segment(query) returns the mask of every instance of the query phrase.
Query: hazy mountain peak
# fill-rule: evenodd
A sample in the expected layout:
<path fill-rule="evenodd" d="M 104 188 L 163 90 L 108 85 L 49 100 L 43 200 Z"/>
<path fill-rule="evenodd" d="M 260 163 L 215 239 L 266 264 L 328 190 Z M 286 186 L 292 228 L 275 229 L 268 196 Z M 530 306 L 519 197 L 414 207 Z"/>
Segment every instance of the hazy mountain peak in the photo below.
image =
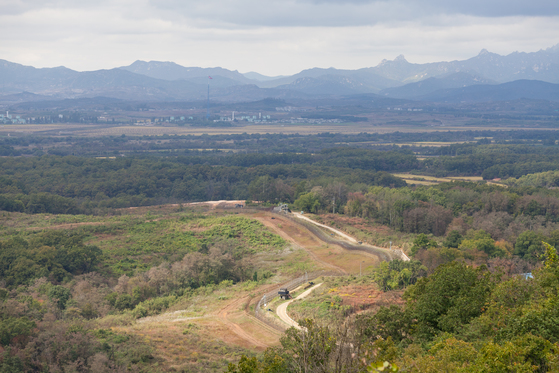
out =
<path fill-rule="evenodd" d="M 218 67 L 211 68 L 191 67 L 185 67 L 174 62 L 164 61 L 149 61 L 149 62 L 138 60 L 128 66 L 121 67 L 120 69 L 154 78 L 172 81 L 181 80 L 198 80 L 201 78 L 207 79 L 208 75 L 216 79 L 219 75 L 229 81 L 228 86 L 233 82 L 238 82 L 234 84 L 249 84 L 253 82 L 237 71 L 233 71 Z M 217 80 L 213 82 L 217 85 Z"/>
<path fill-rule="evenodd" d="M 205 97 L 209 75 L 213 78 L 211 85 L 214 92 L 224 98 L 238 100 L 264 96 L 289 97 L 306 97 L 310 95 L 332 95 L 381 92 L 389 96 L 424 98 L 438 90 L 461 89 L 471 86 L 490 85 L 522 79 L 546 81 L 552 83 L 559 83 L 559 44 L 536 52 L 516 52 L 503 56 L 484 49 L 475 57 L 460 61 L 435 62 L 424 64 L 408 62 L 402 54 L 391 60 L 383 60 L 375 67 L 352 70 L 340 70 L 333 68 L 310 68 L 292 76 L 280 77 L 269 77 L 254 72 L 243 74 L 223 68 L 185 67 L 173 62 L 147 61 L 138 60 L 130 65 L 115 69 L 86 72 L 78 72 L 62 67 L 40 69 L 0 60 L 0 94 L 17 94 L 24 91 L 40 94 L 55 94 L 61 97 L 95 96 L 156 100 L 179 99 Z M 400 89 L 385 90 L 414 82 L 419 84 L 405 86 Z M 255 83 L 262 89 L 279 88 L 274 91 L 258 90 Z"/>
<path fill-rule="evenodd" d="M 380 67 L 392 64 L 393 63 L 408 63 L 403 54 L 398 55 L 395 59 L 391 61 L 391 60 L 384 59 L 376 66 L 379 67 Z"/>

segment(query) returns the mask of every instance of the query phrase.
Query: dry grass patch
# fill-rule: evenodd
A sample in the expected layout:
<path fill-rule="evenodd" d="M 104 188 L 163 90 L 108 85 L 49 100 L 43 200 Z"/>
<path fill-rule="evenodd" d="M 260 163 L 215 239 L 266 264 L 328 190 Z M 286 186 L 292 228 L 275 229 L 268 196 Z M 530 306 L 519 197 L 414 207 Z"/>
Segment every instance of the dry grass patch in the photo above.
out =
<path fill-rule="evenodd" d="M 387 249 L 390 247 L 390 242 L 392 242 L 392 247 L 401 248 L 405 250 L 410 247 L 415 235 L 395 231 L 384 225 L 377 224 L 373 219 L 368 219 L 335 214 L 313 215 L 308 216 L 321 223 L 343 231 L 348 234 L 365 243 Z"/>
<path fill-rule="evenodd" d="M 135 334 L 154 347 L 155 357 L 162 361 L 162 368 L 166 371 L 173 370 L 199 372 L 223 372 L 229 362 L 236 362 L 242 354 L 253 355 L 252 350 L 241 347 L 238 343 L 228 343 L 230 338 L 229 329 L 221 324 L 217 319 L 208 323 L 202 322 L 195 323 L 188 321 L 171 323 L 167 322 L 143 324 L 139 324 L 120 330 Z"/>
<path fill-rule="evenodd" d="M 278 214 L 257 216 L 256 218 L 283 238 L 292 242 L 298 247 L 304 248 L 314 261 L 319 263 L 319 267 L 330 270 L 335 269 L 350 273 L 354 273 L 359 271 L 359 262 L 363 260 L 372 265 L 377 265 L 378 259 L 376 256 L 362 252 L 350 252 L 336 245 L 329 245 L 320 240 L 313 234 L 304 227 Z M 318 269 L 316 265 L 314 269 Z"/>
<path fill-rule="evenodd" d="M 383 292 L 379 290 L 377 285 L 371 281 L 370 277 L 364 276 L 360 277 L 352 276 L 347 276 L 343 277 L 326 277 L 322 286 L 313 291 L 307 298 L 293 302 L 289 307 L 288 311 L 291 317 L 296 320 L 304 318 L 313 318 L 319 321 L 331 323 L 340 321 L 350 315 L 367 310 L 375 311 L 382 306 L 388 306 L 394 304 L 403 304 L 402 291 L 394 292 Z"/>

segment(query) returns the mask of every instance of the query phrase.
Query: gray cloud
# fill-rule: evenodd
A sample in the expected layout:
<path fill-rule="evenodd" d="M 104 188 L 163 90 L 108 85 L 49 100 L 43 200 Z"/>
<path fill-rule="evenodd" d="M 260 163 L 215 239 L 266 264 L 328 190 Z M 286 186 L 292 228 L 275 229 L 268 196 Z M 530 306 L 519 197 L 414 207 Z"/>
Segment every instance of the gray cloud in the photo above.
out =
<path fill-rule="evenodd" d="M 414 21 L 445 15 L 459 15 L 484 17 L 535 16 L 548 16 L 559 15 L 559 1 L 537 0 L 530 2 L 523 0 L 481 0 L 459 1 L 437 0 L 420 1 L 414 0 L 270 0 L 265 1 L 247 0 L 228 1 L 218 0 L 192 1 L 185 2 L 181 0 L 149 0 L 149 5 L 158 10 L 170 11 L 201 26 L 208 27 L 219 25 L 226 25 L 240 27 L 269 26 L 275 27 L 290 26 L 321 26 L 338 27 Z"/>
<path fill-rule="evenodd" d="M 36 66 L 54 66 L 63 65 L 80 70 L 106 68 L 129 64 L 137 59 L 173 61 L 188 66 L 221 66 L 242 71 L 256 70 L 269 75 L 288 74 L 312 67 L 356 68 L 376 65 L 383 59 L 390 59 L 404 53 L 410 62 L 422 62 L 470 58 L 484 48 L 504 55 L 515 50 L 532 51 L 559 43 L 559 20 L 556 3 L 537 0 L 527 6 L 524 1 L 476 0 L 472 3 L 437 0 L 345 0 L 94 0 L 1 0 L 0 5 L 0 58 Z"/>
<path fill-rule="evenodd" d="M 466 1 L 446 0 L 424 0 L 420 1 L 414 0 L 398 0 L 401 6 L 412 9 L 422 9 L 431 13 L 461 14 L 468 15 L 488 17 L 521 16 L 542 16 L 559 15 L 559 2 L 552 0 L 537 0 L 533 1 L 519 0 L 470 0 Z M 311 3 L 319 5 L 336 3 L 341 5 L 352 4 L 364 5 L 378 3 L 387 3 L 394 4 L 396 1 L 388 0 L 298 0 L 298 2 L 305 3 Z"/>

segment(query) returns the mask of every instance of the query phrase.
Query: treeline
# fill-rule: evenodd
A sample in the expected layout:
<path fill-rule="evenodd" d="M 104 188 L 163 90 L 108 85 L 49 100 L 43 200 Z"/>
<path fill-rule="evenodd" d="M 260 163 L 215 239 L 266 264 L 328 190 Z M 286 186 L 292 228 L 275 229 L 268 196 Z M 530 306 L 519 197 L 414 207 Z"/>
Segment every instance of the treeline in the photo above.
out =
<path fill-rule="evenodd" d="M 431 187 L 397 188 L 370 187 L 368 193 L 349 193 L 344 209 L 346 214 L 374 220 L 378 223 L 386 225 L 399 232 L 416 234 L 410 254 L 414 259 L 419 260 L 430 274 L 439 266 L 456 260 L 464 261 L 474 266 L 489 265 L 493 260 L 510 269 L 515 268 L 515 273 L 529 272 L 533 266 L 542 256 L 545 248 L 542 242 L 559 245 L 559 197 L 555 191 L 540 189 L 505 189 L 501 187 L 470 183 L 458 183 L 454 182 Z M 378 285 L 384 288 L 387 284 Z"/>
<path fill-rule="evenodd" d="M 505 145 L 458 144 L 443 148 L 439 152 L 450 155 L 436 158 L 429 158 L 422 162 L 421 169 L 426 172 L 441 176 L 452 175 L 473 175 L 481 176 L 486 179 L 518 177 L 533 173 L 555 170 L 559 167 L 559 147 L 551 146 Z"/>
<path fill-rule="evenodd" d="M 399 188 L 371 187 L 367 193 L 349 193 L 345 211 L 347 215 L 374 218 L 380 223 L 405 232 L 432 234 L 436 236 L 444 235 L 451 224 L 457 227 L 461 225 L 468 226 L 466 221 L 470 221 L 469 226 L 478 229 L 482 228 L 489 232 L 494 239 L 510 239 L 518 235 L 518 228 L 531 224 L 532 229 L 536 230 L 555 226 L 559 221 L 559 195 L 553 191 L 542 189 L 505 189 L 499 186 L 462 182 L 451 182 L 429 187 L 424 186 Z"/>
<path fill-rule="evenodd" d="M 199 149 L 227 150 L 254 153 L 316 153 L 328 148 L 343 146 L 355 148 L 369 148 L 373 146 L 383 150 L 391 149 L 393 143 L 438 142 L 469 142 L 474 145 L 483 143 L 490 139 L 497 144 L 525 144 L 554 146 L 559 137 L 555 131 L 528 130 L 506 131 L 486 131 L 456 131 L 411 133 L 407 132 L 346 134 L 334 133 L 324 133 L 312 135 L 288 134 L 260 134 L 198 135 L 127 136 L 85 137 L 44 137 L 40 136 L 8 137 L 0 138 L 0 155 L 8 156 L 49 154 L 63 156 L 68 155 L 93 156 L 111 156 L 121 154 L 146 154 L 151 157 L 176 153 L 194 155 L 202 153 Z M 429 155 L 445 155 L 468 154 L 471 144 L 455 144 L 448 147 L 415 146 L 410 148 L 416 152 Z"/>
<path fill-rule="evenodd" d="M 94 159 L 79 157 L 63 157 L 45 156 L 37 158 L 0 158 L 2 173 L 0 180 L 0 208 L 10 211 L 65 213 L 87 212 L 97 208 L 127 207 L 162 203 L 227 199 L 251 199 L 275 202 L 282 199 L 284 195 L 277 195 L 273 186 L 283 184 L 288 188 L 287 203 L 298 197 L 293 193 L 301 181 L 308 181 L 308 187 L 339 181 L 349 185 L 370 185 L 401 186 L 405 184 L 402 180 L 380 171 L 405 170 L 417 163 L 413 154 L 398 152 L 386 152 L 344 149 L 332 149 L 314 156 L 304 155 L 241 155 L 228 158 L 220 157 L 206 159 L 195 157 L 133 159 L 129 158 L 105 159 Z M 265 178 L 262 190 L 256 186 L 261 180 Z"/>
<path fill-rule="evenodd" d="M 41 213 L 66 214 L 72 214 L 87 213 L 91 212 L 89 208 L 80 204 L 77 200 L 70 198 L 63 197 L 49 193 L 37 193 L 23 194 L 10 195 L 0 195 L 0 210 L 12 212 Z"/>
<path fill-rule="evenodd" d="M 554 188 L 559 187 L 559 171 L 546 171 L 548 172 L 534 173 L 528 174 L 516 179 L 513 178 L 502 181 L 508 185 L 518 187 L 531 187 L 536 188 L 540 187 L 545 188 Z"/>

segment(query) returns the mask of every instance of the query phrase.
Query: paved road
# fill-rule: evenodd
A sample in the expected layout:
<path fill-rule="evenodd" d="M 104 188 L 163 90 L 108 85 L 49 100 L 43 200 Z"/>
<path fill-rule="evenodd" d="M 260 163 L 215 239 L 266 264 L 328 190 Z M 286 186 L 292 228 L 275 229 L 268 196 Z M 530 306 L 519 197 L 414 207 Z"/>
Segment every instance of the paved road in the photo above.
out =
<path fill-rule="evenodd" d="M 287 312 L 287 308 L 289 304 L 295 300 L 304 298 L 309 295 L 312 291 L 322 285 L 322 282 L 308 289 L 296 298 L 283 303 L 278 306 L 276 311 L 281 320 L 290 326 L 292 326 L 299 330 L 303 329 L 295 321 L 288 316 Z"/>
<path fill-rule="evenodd" d="M 345 238 L 351 242 L 355 243 L 359 242 L 356 239 L 336 229 L 317 222 L 307 217 L 300 214 L 294 213 L 294 215 L 298 218 L 303 219 L 311 223 L 329 230 L 332 231 L 340 236 Z"/>
<path fill-rule="evenodd" d="M 344 238 L 350 242 L 339 241 L 336 243 L 348 250 L 353 250 L 370 252 L 378 256 L 381 260 L 390 261 L 395 257 L 406 261 L 410 261 L 410 258 L 401 250 L 391 250 L 377 246 L 368 244 L 358 244 L 358 241 L 354 238 L 337 229 L 319 223 L 307 217 L 297 213 L 292 214 L 298 218 L 315 226 L 318 226 L 329 230 Z M 326 242 L 330 241 L 330 239 L 316 230 L 311 230 L 315 235 Z"/>

